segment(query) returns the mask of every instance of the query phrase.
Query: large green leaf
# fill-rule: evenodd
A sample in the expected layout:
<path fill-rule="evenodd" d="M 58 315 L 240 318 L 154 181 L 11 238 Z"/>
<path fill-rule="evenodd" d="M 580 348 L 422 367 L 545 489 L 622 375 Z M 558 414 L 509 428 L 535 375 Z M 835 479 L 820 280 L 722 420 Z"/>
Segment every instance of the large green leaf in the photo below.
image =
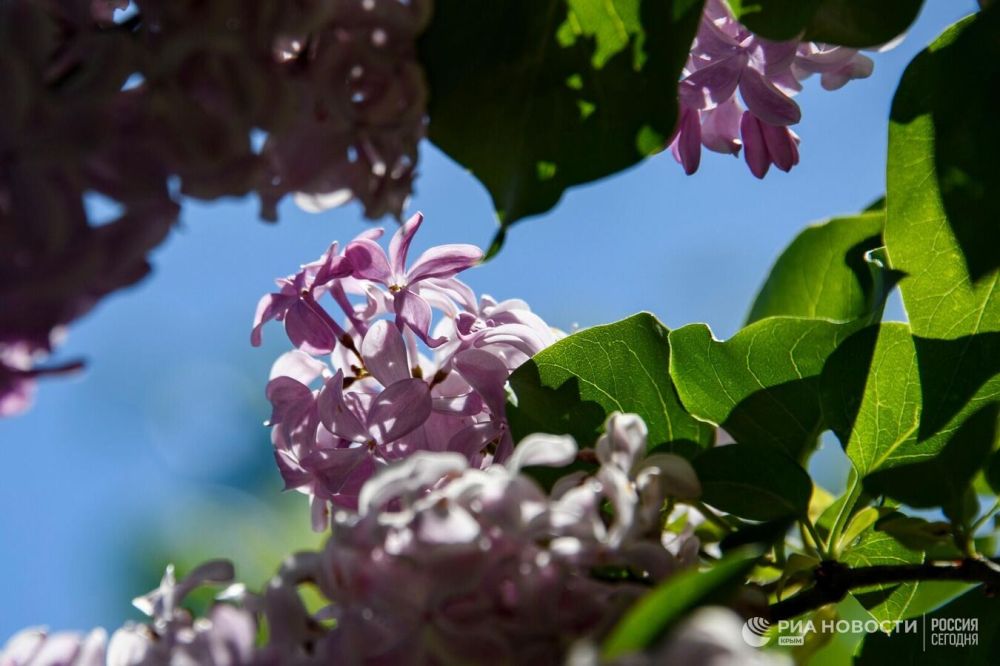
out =
<path fill-rule="evenodd" d="M 924 454 L 915 449 L 921 402 L 920 385 L 912 336 L 906 324 L 889 323 L 862 329 L 849 338 L 831 355 L 822 375 L 823 410 L 828 424 L 838 436 L 857 473 L 862 477 L 904 459 L 928 457 L 937 451 Z"/>
<path fill-rule="evenodd" d="M 995 125 L 995 108 L 990 97 L 1000 83 L 1000 12 L 995 7 L 955 24 L 909 65 L 893 101 L 889 140 L 885 242 L 891 266 L 908 274 L 899 284 L 913 330 L 923 394 L 923 407 L 918 436 L 925 450 L 939 451 L 984 404 L 1000 400 L 1000 272 L 1000 201 L 994 193 L 1000 185 L 993 157 L 1000 148 L 1000 133 L 982 130 Z"/>
<path fill-rule="evenodd" d="M 836 218 L 807 228 L 781 254 L 756 298 L 748 318 L 752 322 L 771 316 L 793 316 L 848 321 L 876 315 L 881 312 L 887 290 L 893 285 L 896 277 L 866 257 L 882 245 L 881 235 L 885 212 L 873 211 L 849 217 Z"/>
<path fill-rule="evenodd" d="M 739 19 L 758 35 L 774 40 L 802 39 L 858 47 L 869 47 L 884 44 L 906 31 L 919 12 L 924 0 L 781 0 L 729 0 L 730 5 Z"/>
<path fill-rule="evenodd" d="M 705 604 L 723 602 L 743 583 L 757 561 L 757 554 L 749 554 L 745 551 L 734 551 L 705 571 L 690 569 L 673 575 L 651 592 L 640 599 L 624 616 L 610 633 L 603 646 L 603 657 L 610 661 L 629 654 L 640 652 L 654 642 L 694 609 Z"/>
<path fill-rule="evenodd" d="M 988 307 L 996 319 L 995 288 L 1000 255 L 1000 174 L 995 161 L 1000 151 L 1000 132 L 995 131 L 996 115 L 995 95 L 1000 86 L 1000 8 L 995 7 L 954 25 L 909 64 L 893 100 L 889 137 L 886 239 L 893 265 L 913 275 L 907 289 L 914 295 L 908 305 L 916 333 L 923 335 L 929 319 L 947 323 L 933 327 L 936 337 L 952 338 L 977 331 L 975 314 Z"/>
<path fill-rule="evenodd" d="M 953 432 L 945 445 L 933 458 L 891 466 L 869 475 L 864 482 L 865 489 L 874 494 L 886 494 L 913 507 L 938 507 L 962 496 L 971 485 L 976 474 L 986 464 L 996 437 L 998 412 L 1000 407 L 996 402 L 985 405 L 964 421 L 958 429 Z"/>
<path fill-rule="evenodd" d="M 843 562 L 853 567 L 888 565 L 916 564 L 923 561 L 923 554 L 906 548 L 890 535 L 874 529 L 869 529 L 843 554 Z M 875 586 L 853 590 L 852 594 L 873 617 L 881 622 L 892 622 L 905 618 L 918 588 L 918 582 Z"/>
<path fill-rule="evenodd" d="M 513 373 L 509 381 L 518 403 L 509 407 L 508 414 L 515 439 L 537 432 L 573 435 L 581 445 L 590 445 L 596 440 L 609 413 L 616 411 L 637 413 L 647 422 L 650 447 L 661 445 L 688 454 L 711 443 L 715 433 L 710 426 L 697 420 L 685 411 L 676 395 L 669 373 L 670 348 L 668 342 L 668 330 L 650 313 L 641 313 L 615 323 L 590 328 L 571 335 L 537 354 Z"/>
<path fill-rule="evenodd" d="M 725 512 L 753 520 L 770 521 L 789 517 L 806 518 L 812 491 L 812 480 L 801 467 L 784 453 L 772 447 L 749 444 L 711 447 L 694 458 L 693 464 L 702 488 L 701 501 Z"/>
<path fill-rule="evenodd" d="M 892 635 L 870 634 L 865 638 L 860 654 L 854 662 L 859 666 L 882 666 L 889 664 L 932 666 L 995 666 L 1000 663 L 1000 605 L 995 598 L 987 597 L 980 586 L 970 590 L 953 601 L 926 616 L 922 622 L 918 622 L 917 631 L 910 633 L 896 633 Z M 949 625 L 960 629 L 952 633 L 975 637 L 975 642 L 966 642 L 959 646 L 948 640 L 948 631 L 943 629 Z M 970 626 L 973 620 L 978 624 L 974 631 Z M 958 622 L 948 622 L 952 617 Z M 935 619 L 939 622 L 935 631 Z M 961 632 L 960 627 L 969 627 Z"/>
<path fill-rule="evenodd" d="M 430 139 L 470 171 L 489 189 L 503 229 L 525 216 L 543 213 L 555 205 L 566 188 L 615 173 L 662 149 L 677 121 L 677 84 L 702 12 L 702 0 L 506 0 L 502 2 L 470 2 L 466 0 L 436 0 L 434 19 L 421 41 L 421 55 L 430 86 Z"/>
<path fill-rule="evenodd" d="M 703 324 L 688 325 L 670 333 L 671 356 L 670 371 L 682 402 L 689 412 L 699 418 L 725 428 L 738 442 L 775 446 L 797 459 L 812 446 L 823 429 L 819 395 L 819 377 L 827 358 L 853 329 L 853 325 L 789 317 L 776 317 L 754 322 L 723 343 L 714 338 L 709 328 Z"/>

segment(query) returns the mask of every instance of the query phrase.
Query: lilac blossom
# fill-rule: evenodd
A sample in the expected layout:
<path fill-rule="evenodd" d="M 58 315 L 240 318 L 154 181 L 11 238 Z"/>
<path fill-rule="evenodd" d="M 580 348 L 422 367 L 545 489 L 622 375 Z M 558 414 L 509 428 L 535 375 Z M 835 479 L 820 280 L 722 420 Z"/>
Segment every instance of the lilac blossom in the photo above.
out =
<path fill-rule="evenodd" d="M 802 89 L 801 81 L 817 73 L 825 90 L 835 90 L 851 80 L 871 76 L 873 61 L 855 49 L 810 42 L 774 42 L 758 37 L 736 21 L 723 0 L 708 0 L 679 85 L 680 111 L 677 129 L 669 147 L 675 158 L 689 175 L 699 168 L 702 147 L 718 153 L 737 155 L 742 148 L 749 168 L 756 177 L 763 178 L 772 164 L 786 172 L 799 162 L 798 137 L 790 128 L 801 120 L 801 110 L 792 97 Z"/>
<path fill-rule="evenodd" d="M 638 415 L 614 413 L 605 422 L 605 432 L 583 458 L 597 462 L 590 471 L 569 473 L 550 491 L 543 490 L 524 470 L 540 466 L 563 468 L 582 457 L 577 443 L 569 436 L 534 434 L 521 441 L 504 463 L 475 466 L 464 455 L 449 451 L 418 451 L 383 466 L 360 486 L 355 510 L 337 509 L 329 541 L 321 551 L 296 553 L 285 560 L 276 576 L 259 592 L 232 583 L 233 567 L 227 560 L 209 561 L 178 580 L 169 566 L 158 588 L 132 601 L 150 620 L 145 623 L 128 623 L 107 638 L 106 632 L 52 634 L 36 628 L 15 635 L 0 652 L 0 666 L 291 666 L 472 663 L 493 664 L 578 662 L 583 647 L 601 636 L 650 585 L 697 564 L 700 545 L 689 526 L 662 517 L 663 507 L 700 495 L 698 479 L 688 461 L 671 454 L 646 455 L 648 430 Z M 182 605 L 191 590 L 206 584 L 226 586 L 204 618 L 194 616 Z M 692 659 L 684 663 L 708 664 L 714 652 L 695 649 L 707 640 L 700 632 L 684 633 L 684 641 L 670 641 Z M 326 606 L 307 608 L 299 592 L 303 585 L 315 586 Z M 282 367 L 316 372 L 301 358 Z M 267 622 L 267 643 L 257 645 L 258 626 Z"/>
<path fill-rule="evenodd" d="M 198 586 L 231 582 L 233 575 L 232 564 L 222 560 L 204 563 L 179 582 L 175 579 L 173 566 L 168 567 L 157 589 L 132 601 L 137 608 L 151 618 L 149 624 L 128 623 L 113 633 L 109 640 L 104 629 L 96 629 L 86 635 L 69 632 L 50 634 L 39 628 L 22 631 L 11 638 L 0 652 L 0 666 L 177 666 L 181 664 L 204 666 L 276 666 L 280 663 L 256 649 L 257 621 L 253 613 L 229 604 L 215 604 L 206 617 L 196 619 L 181 605 L 186 595 Z M 240 587 L 229 592 L 239 596 Z"/>
<path fill-rule="evenodd" d="M 658 515 L 667 497 L 692 497 L 700 488 L 689 463 L 672 455 L 658 461 L 645 457 L 646 429 L 638 416 L 614 414 L 598 447 L 599 468 L 594 474 L 578 474 L 548 494 L 520 471 L 527 466 L 563 467 L 577 458 L 578 445 L 567 436 L 533 435 L 521 442 L 505 463 L 476 469 L 459 453 L 418 452 L 379 471 L 362 487 L 357 512 L 337 511 L 330 539 L 319 560 L 299 558 L 300 579 L 315 580 L 331 605 L 316 617 L 335 620 L 334 628 L 318 643 L 318 656 L 327 663 L 375 664 L 494 663 L 560 663 L 571 641 L 606 629 L 646 587 L 635 583 L 596 579 L 591 573 L 602 567 L 624 567 L 640 580 L 657 581 L 697 562 L 698 541 L 689 530 L 666 538 Z M 290 614 L 302 626 L 302 604 L 286 597 L 281 601 L 299 608 Z M 611 528 L 598 513 L 606 502 L 611 508 Z M 682 542 L 672 553 L 664 544 L 676 539 Z"/>
<path fill-rule="evenodd" d="M 420 451 L 453 452 L 477 468 L 507 460 L 514 448 L 506 418 L 506 382 L 512 370 L 559 337 L 524 301 L 479 298 L 456 275 L 480 262 L 483 251 L 471 245 L 446 245 L 429 249 L 407 267 L 409 248 L 424 219 L 418 212 L 393 235 L 387 253 L 378 243 L 382 230 L 366 231 L 340 251 L 336 243 L 319 259 L 279 282 L 280 291 L 262 297 L 253 323 L 252 342 L 259 343 L 263 326 L 270 320 L 281 320 L 295 350 L 281 356 L 274 366 L 265 392 L 273 408 L 269 421 L 277 464 L 287 487 L 310 496 L 314 528 L 323 529 L 329 521 L 329 506 L 356 510 L 362 485 L 379 469 Z"/>

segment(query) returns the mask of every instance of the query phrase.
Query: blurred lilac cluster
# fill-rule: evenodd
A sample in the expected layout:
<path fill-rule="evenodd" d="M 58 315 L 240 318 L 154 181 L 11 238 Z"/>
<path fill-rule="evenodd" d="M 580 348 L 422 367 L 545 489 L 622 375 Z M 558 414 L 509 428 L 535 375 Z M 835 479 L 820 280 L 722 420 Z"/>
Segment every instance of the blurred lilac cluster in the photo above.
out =
<path fill-rule="evenodd" d="M 180 194 L 205 199 L 258 193 L 264 218 L 274 219 L 278 202 L 289 192 L 315 197 L 325 205 L 357 198 L 370 218 L 399 214 L 411 188 L 418 143 L 424 132 L 426 90 L 414 43 L 430 17 L 430 0 L 219 0 L 11 0 L 0 4 L 0 417 L 21 411 L 29 404 L 34 377 L 58 368 L 37 369 L 63 326 L 86 313 L 106 294 L 140 280 L 149 270 L 146 254 L 163 240 L 177 217 Z M 89 220 L 86 205 L 94 194 L 107 198 L 116 212 L 110 221 Z"/>
<path fill-rule="evenodd" d="M 420 451 L 384 467 L 360 487 L 357 511 L 337 510 L 330 540 L 321 552 L 302 552 L 287 558 L 277 575 L 258 593 L 230 584 L 206 617 L 194 619 L 181 603 L 198 584 L 230 582 L 233 568 L 223 561 L 208 562 L 178 582 L 169 568 L 159 587 L 133 603 L 151 618 L 150 624 L 127 624 L 108 639 L 101 629 L 86 635 L 30 629 L 14 636 L 0 654 L 0 666 L 165 666 L 183 664 L 206 666 L 432 665 L 437 664 L 560 664 L 577 641 L 596 640 L 649 585 L 697 563 L 700 542 L 694 535 L 695 520 L 682 520 L 664 506 L 700 495 L 700 484 L 689 462 L 673 454 L 646 455 L 648 430 L 638 415 L 614 413 L 605 424 L 605 433 L 589 451 L 597 465 L 593 472 L 567 472 L 548 493 L 521 470 L 533 466 L 565 467 L 580 455 L 576 441 L 566 436 L 531 435 L 519 444 L 504 463 L 478 468 L 458 453 Z M 302 585 L 316 586 L 327 606 L 309 609 L 299 593 Z M 266 620 L 267 641 L 259 645 L 258 625 Z"/>
<path fill-rule="evenodd" d="M 799 162 L 798 137 L 789 127 L 800 122 L 801 110 L 792 97 L 802 89 L 801 81 L 818 73 L 824 90 L 836 90 L 851 80 L 871 76 L 873 61 L 855 49 L 810 42 L 773 42 L 756 36 L 736 20 L 724 0 L 708 0 L 679 87 L 681 110 L 677 132 L 669 146 L 674 156 L 689 175 L 699 168 L 702 147 L 718 153 L 738 155 L 741 149 L 752 174 L 762 179 L 772 164 L 786 172 Z"/>
<path fill-rule="evenodd" d="M 429 249 L 407 267 L 409 247 L 424 218 L 417 213 L 393 235 L 387 254 L 377 242 L 383 230 L 368 230 L 341 249 L 335 242 L 319 260 L 303 266 L 297 274 L 277 280 L 278 290 L 260 299 L 251 340 L 260 345 L 261 329 L 268 320 L 279 319 L 296 350 L 284 354 L 275 362 L 266 391 L 274 409 L 269 420 L 277 462 L 287 486 L 311 496 L 315 528 L 322 529 L 327 525 L 329 504 L 356 509 L 361 488 L 377 468 L 420 451 L 455 451 L 476 467 L 506 460 L 514 449 L 505 416 L 505 384 L 512 369 L 557 339 L 558 334 L 518 299 L 498 302 L 486 296 L 479 298 L 455 275 L 481 261 L 483 251 L 471 245 L 446 245 Z M 321 303 L 321 299 L 340 312 L 341 324 Z M 435 324 L 433 312 L 441 313 Z"/>

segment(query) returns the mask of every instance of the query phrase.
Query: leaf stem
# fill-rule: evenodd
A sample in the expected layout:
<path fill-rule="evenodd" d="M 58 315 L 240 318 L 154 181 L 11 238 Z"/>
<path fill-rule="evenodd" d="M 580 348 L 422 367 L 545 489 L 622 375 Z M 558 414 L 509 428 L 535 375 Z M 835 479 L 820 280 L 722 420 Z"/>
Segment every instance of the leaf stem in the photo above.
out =
<path fill-rule="evenodd" d="M 955 562 L 934 562 L 919 564 L 895 565 L 881 565 L 852 568 L 840 562 L 829 560 L 822 562 L 813 572 L 814 585 L 794 596 L 770 605 L 770 620 L 775 621 L 789 619 L 831 603 L 835 603 L 843 599 L 850 590 L 877 585 L 922 581 L 959 581 L 985 584 L 986 595 L 1000 594 L 1000 564 L 993 560 L 968 558 Z"/>

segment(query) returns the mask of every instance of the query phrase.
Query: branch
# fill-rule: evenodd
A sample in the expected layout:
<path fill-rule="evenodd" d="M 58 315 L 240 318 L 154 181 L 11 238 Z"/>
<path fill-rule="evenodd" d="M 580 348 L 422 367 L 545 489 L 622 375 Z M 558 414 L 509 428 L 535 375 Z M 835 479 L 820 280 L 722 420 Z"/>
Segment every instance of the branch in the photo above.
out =
<path fill-rule="evenodd" d="M 814 572 L 814 586 L 788 599 L 770 605 L 770 616 L 772 621 L 789 619 L 831 603 L 841 601 L 850 590 L 877 585 L 922 581 L 959 581 L 985 584 L 987 595 L 1000 594 L 1000 565 L 993 561 L 985 559 L 965 559 L 956 562 L 901 565 L 885 565 L 851 568 L 837 561 L 823 561 Z"/>

